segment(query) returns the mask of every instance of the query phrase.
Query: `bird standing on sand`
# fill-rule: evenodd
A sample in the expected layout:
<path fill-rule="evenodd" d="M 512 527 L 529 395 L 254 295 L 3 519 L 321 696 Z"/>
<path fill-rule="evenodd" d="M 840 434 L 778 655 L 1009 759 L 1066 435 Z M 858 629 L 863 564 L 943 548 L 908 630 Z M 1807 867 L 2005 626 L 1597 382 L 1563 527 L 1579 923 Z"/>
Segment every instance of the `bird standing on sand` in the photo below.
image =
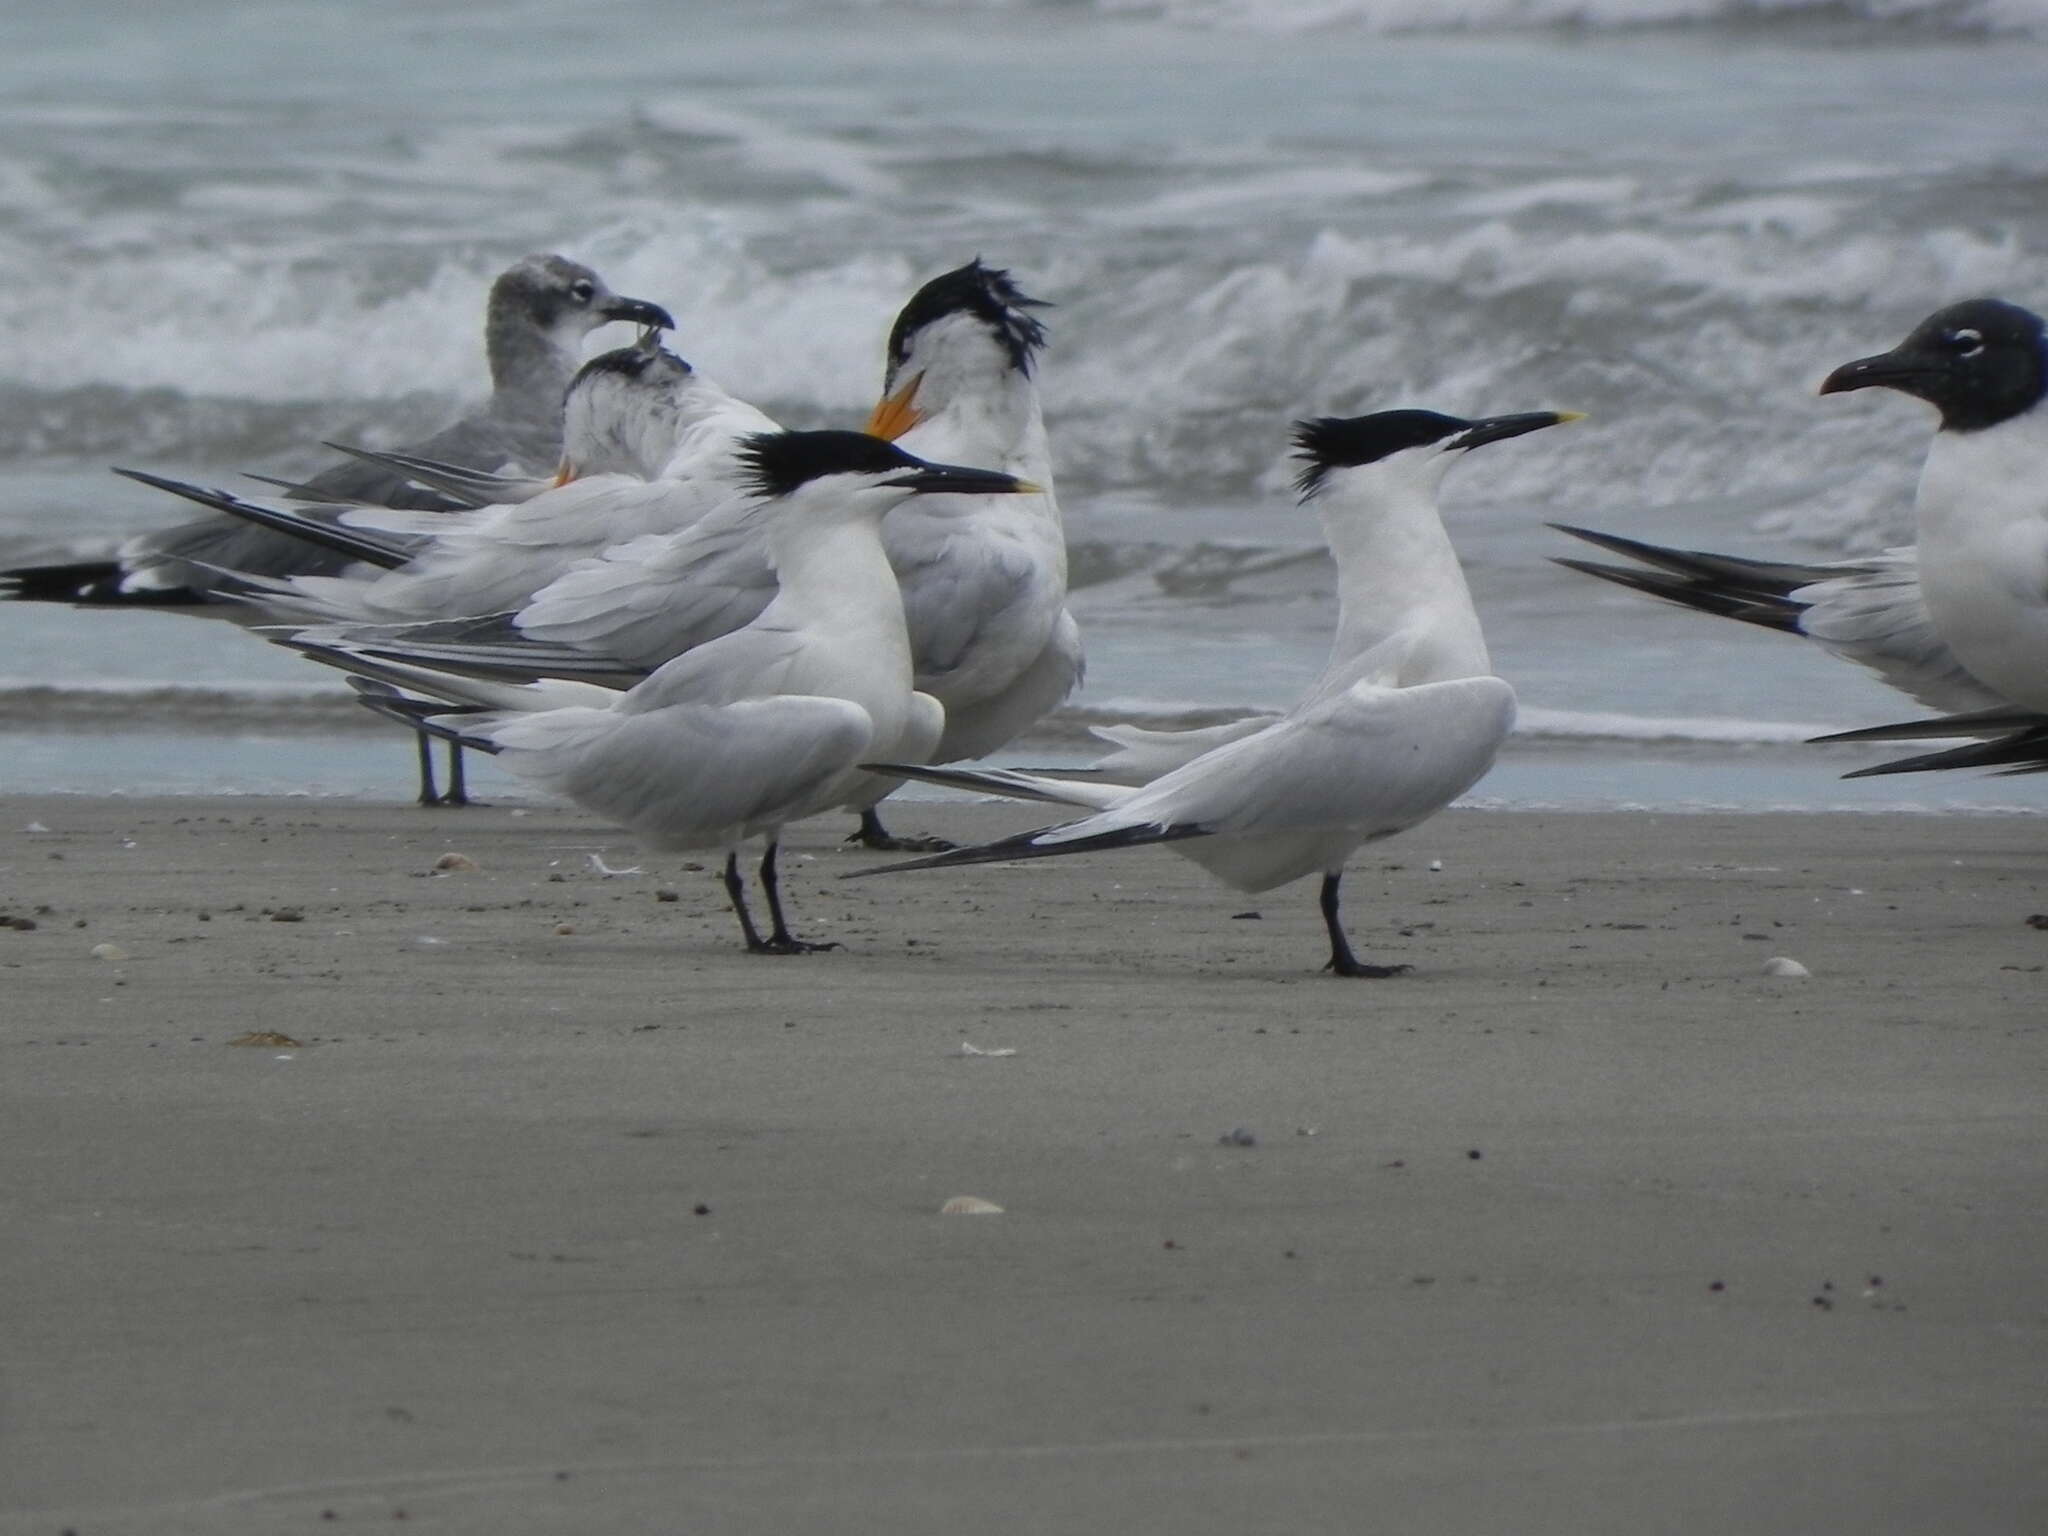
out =
<path fill-rule="evenodd" d="M 1356 848 L 1414 826 L 1444 807 L 1485 775 L 1514 722 L 1514 693 L 1492 668 L 1463 573 L 1437 509 L 1437 491 L 1446 472 L 1470 449 L 1578 418 L 1575 413 L 1542 412 L 1473 420 L 1408 409 L 1298 425 L 1299 494 L 1319 511 L 1339 571 L 1340 613 L 1329 662 L 1302 700 L 1265 728 L 1207 751 L 1142 788 L 1016 774 L 886 763 L 870 767 L 938 783 L 1091 808 L 1093 815 L 984 845 L 864 871 L 857 875 L 1165 844 L 1238 890 L 1257 893 L 1320 872 L 1320 904 L 1331 951 L 1325 968 L 1346 977 L 1387 977 L 1407 969 L 1357 960 L 1339 922 L 1339 890 L 1345 861 Z"/>
<path fill-rule="evenodd" d="M 791 932 L 782 907 L 775 861 L 782 827 L 865 794 L 864 757 L 928 753 L 943 729 L 943 706 L 914 689 L 901 595 L 879 537 L 888 510 L 913 495 L 1033 494 L 1037 487 L 1003 472 L 929 463 L 867 434 L 840 431 L 758 434 L 742 447 L 754 492 L 766 504 L 768 549 L 777 579 L 776 595 L 752 622 L 670 661 L 625 693 L 577 682 L 504 683 L 451 675 L 336 648 L 308 648 L 318 660 L 462 706 L 456 712 L 374 691 L 364 697 L 371 706 L 498 757 L 508 768 L 630 828 L 659 850 L 723 849 L 726 889 L 751 952 L 789 954 L 834 946 L 803 943 Z M 764 940 L 748 909 L 738 865 L 738 846 L 757 835 L 767 843 L 759 874 L 773 926 Z"/>
<path fill-rule="evenodd" d="M 903 306 L 889 336 L 884 391 L 868 425 L 878 437 L 901 433 L 906 450 L 929 458 L 1001 468 L 1042 488 L 1031 493 L 919 496 L 900 504 L 884 523 L 883 540 L 902 590 L 919 688 L 945 703 L 948 728 L 934 748 L 939 761 L 984 755 L 1011 740 L 1057 704 L 1081 679 L 1079 631 L 1066 608 L 1066 552 L 1033 366 L 1044 332 L 1008 275 L 976 261 L 929 281 Z M 574 676 L 623 688 L 670 659 L 750 621 L 773 597 L 777 586 L 765 535 L 768 510 L 742 495 L 673 531 L 617 542 L 562 572 L 518 612 L 483 623 L 341 633 L 343 643 L 390 659 L 501 677 Z M 930 848 L 889 838 L 869 804 L 856 837 L 882 847 Z M 367 616 L 372 593 L 343 593 Z M 876 780 L 876 800 L 892 786 Z"/>

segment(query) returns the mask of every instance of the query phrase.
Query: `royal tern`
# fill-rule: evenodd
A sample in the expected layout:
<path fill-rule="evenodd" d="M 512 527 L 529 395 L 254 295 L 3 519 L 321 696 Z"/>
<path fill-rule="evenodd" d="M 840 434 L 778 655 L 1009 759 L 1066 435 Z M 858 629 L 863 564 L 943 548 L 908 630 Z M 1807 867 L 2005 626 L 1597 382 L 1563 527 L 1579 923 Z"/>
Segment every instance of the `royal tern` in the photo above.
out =
<path fill-rule="evenodd" d="M 880 529 L 889 509 L 914 494 L 1032 494 L 1036 487 L 1004 472 L 930 463 L 867 434 L 844 431 L 758 434 L 740 448 L 752 492 L 760 501 L 778 585 L 773 599 L 750 623 L 670 661 L 624 693 L 570 680 L 515 684 L 465 677 L 302 641 L 309 655 L 368 677 L 462 706 L 456 711 L 371 691 L 370 705 L 497 756 L 508 768 L 632 829 L 659 850 L 723 849 L 726 889 L 751 952 L 796 953 L 826 947 L 797 940 L 784 917 L 776 874 L 777 841 L 783 826 L 863 795 L 866 777 L 856 766 L 868 756 L 927 753 L 943 728 L 943 706 L 915 690 L 900 592 L 881 545 Z M 738 863 L 739 846 L 757 835 L 767 843 L 759 874 L 773 926 L 764 940 L 747 909 Z"/>
<path fill-rule="evenodd" d="M 984 757 L 1014 739 L 1066 698 L 1081 680 L 1084 666 L 1080 630 L 1067 609 L 1067 553 L 1034 368 L 1046 332 L 1030 311 L 1043 305 L 1023 294 L 1007 272 L 976 260 L 926 282 L 901 310 L 888 340 L 882 398 L 869 427 L 919 455 L 1001 468 L 1040 485 L 1040 494 L 906 502 L 885 523 L 884 542 L 903 591 L 918 685 L 946 705 L 946 730 L 931 759 L 941 763 Z M 853 838 L 877 849 L 928 850 L 946 845 L 935 839 L 895 839 L 869 805 Z"/>
<path fill-rule="evenodd" d="M 902 588 L 919 688 L 946 704 L 948 729 L 934 749 L 939 761 L 982 755 L 1007 742 L 1061 700 L 1079 680 L 1082 661 L 1078 630 L 1065 607 L 1066 559 L 1033 363 L 1044 333 L 1008 274 L 976 262 L 929 281 L 902 307 L 889 338 L 884 390 L 869 426 L 879 435 L 901 433 L 905 449 L 932 458 L 1000 467 L 1043 488 L 1031 494 L 917 497 L 897 507 L 884 524 L 884 543 Z M 739 496 L 677 531 L 620 542 L 566 570 L 516 613 L 481 622 L 341 633 L 345 643 L 392 659 L 510 678 L 569 674 L 618 686 L 752 619 L 775 594 L 762 510 Z M 887 839 L 870 807 L 862 807 L 862 836 Z"/>
<path fill-rule="evenodd" d="M 1339 571 L 1341 611 L 1328 665 L 1300 702 L 1265 728 L 1209 750 L 1142 787 L 897 763 L 869 764 L 875 771 L 1093 809 L 1089 816 L 983 845 L 856 873 L 862 875 L 1164 843 L 1240 891 L 1259 892 L 1320 872 L 1320 906 L 1331 950 L 1327 968 L 1342 976 L 1384 978 L 1408 967 L 1366 964 L 1355 957 L 1338 919 L 1339 888 L 1345 861 L 1356 848 L 1412 827 L 1444 807 L 1484 776 L 1514 722 L 1514 693 L 1492 668 L 1459 562 L 1438 513 L 1437 490 L 1446 472 L 1472 448 L 1575 419 L 1575 413 L 1542 412 L 1472 420 L 1410 409 L 1300 423 L 1296 435 L 1301 498 L 1318 510 Z"/>

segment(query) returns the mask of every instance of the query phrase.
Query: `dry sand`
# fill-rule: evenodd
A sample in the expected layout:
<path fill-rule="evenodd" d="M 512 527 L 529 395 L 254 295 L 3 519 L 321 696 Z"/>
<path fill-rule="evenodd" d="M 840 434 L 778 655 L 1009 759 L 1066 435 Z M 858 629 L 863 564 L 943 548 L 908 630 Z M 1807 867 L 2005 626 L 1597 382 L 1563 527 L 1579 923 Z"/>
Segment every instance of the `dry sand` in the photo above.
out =
<path fill-rule="evenodd" d="M 2042 819 L 1455 813 L 1353 862 L 1347 914 L 1360 955 L 1416 967 L 1393 982 L 1325 978 L 1311 884 L 1248 901 L 1163 851 L 840 883 L 836 825 L 804 829 L 788 866 L 796 926 L 846 951 L 784 960 L 741 954 L 716 883 L 569 811 L 437 812 L 315 801 L 0 800 L 0 912 L 35 925 L 2 929 L 0 1532 L 273 1533 L 368 1525 L 476 1533 L 1543 1532 L 2030 1532 L 2048 1529 L 2048 1098 L 2048 837 Z M 1031 823 L 1030 809 L 913 806 L 896 822 L 987 834 Z M 983 1196 L 1005 1215 L 939 1216 L 953 1195 Z M 1773 955 L 1802 961 L 1811 979 L 1766 978 Z M 646 874 L 601 878 L 588 851 Z M 446 850 L 478 868 L 430 875 Z M 301 1044 L 235 1046 L 268 1029 Z"/>

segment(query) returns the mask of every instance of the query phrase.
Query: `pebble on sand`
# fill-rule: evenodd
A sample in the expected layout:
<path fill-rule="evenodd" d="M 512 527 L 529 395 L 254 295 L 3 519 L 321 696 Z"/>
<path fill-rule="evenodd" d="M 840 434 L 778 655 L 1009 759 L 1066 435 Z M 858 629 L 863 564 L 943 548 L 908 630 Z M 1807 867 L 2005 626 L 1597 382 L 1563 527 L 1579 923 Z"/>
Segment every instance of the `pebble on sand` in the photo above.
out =
<path fill-rule="evenodd" d="M 940 1215 L 980 1215 L 1003 1214 L 1003 1207 L 980 1197 L 962 1195 L 949 1198 L 940 1208 Z"/>

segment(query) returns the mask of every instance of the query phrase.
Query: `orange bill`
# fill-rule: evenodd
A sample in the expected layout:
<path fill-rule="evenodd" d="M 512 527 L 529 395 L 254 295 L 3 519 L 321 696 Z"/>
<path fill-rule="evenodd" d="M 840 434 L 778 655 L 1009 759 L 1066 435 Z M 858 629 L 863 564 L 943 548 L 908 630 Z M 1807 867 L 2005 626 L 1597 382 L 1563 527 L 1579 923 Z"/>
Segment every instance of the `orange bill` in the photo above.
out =
<path fill-rule="evenodd" d="M 868 420 L 865 430 L 871 435 L 893 441 L 919 424 L 923 417 L 913 404 L 924 374 L 920 370 L 894 393 L 886 396 L 879 402 Z"/>

